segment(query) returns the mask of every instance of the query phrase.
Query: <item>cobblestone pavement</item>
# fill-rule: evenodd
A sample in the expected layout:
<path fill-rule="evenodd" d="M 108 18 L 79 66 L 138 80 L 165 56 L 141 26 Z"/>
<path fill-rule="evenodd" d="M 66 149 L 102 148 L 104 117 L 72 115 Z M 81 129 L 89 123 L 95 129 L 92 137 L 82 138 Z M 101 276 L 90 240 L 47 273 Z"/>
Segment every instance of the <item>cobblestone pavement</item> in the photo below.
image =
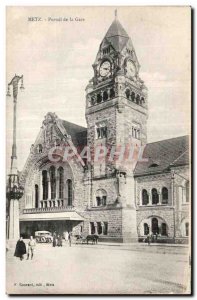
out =
<path fill-rule="evenodd" d="M 54 248 L 48 244 L 38 244 L 36 248 L 35 256 L 33 260 L 25 260 L 21 261 L 17 258 L 13 257 L 13 249 L 9 250 L 7 254 L 7 293 L 13 293 L 17 294 L 21 293 L 30 294 L 62 294 L 66 293 L 71 294 L 155 294 L 163 293 L 168 294 L 174 294 L 189 293 L 187 286 L 188 282 L 187 278 L 190 271 L 188 261 L 187 248 L 170 247 L 168 252 L 165 246 L 160 247 L 156 246 L 152 247 L 136 246 L 120 246 L 116 245 L 112 246 L 96 245 L 74 245 L 71 247 L 64 245 L 60 248 Z"/>

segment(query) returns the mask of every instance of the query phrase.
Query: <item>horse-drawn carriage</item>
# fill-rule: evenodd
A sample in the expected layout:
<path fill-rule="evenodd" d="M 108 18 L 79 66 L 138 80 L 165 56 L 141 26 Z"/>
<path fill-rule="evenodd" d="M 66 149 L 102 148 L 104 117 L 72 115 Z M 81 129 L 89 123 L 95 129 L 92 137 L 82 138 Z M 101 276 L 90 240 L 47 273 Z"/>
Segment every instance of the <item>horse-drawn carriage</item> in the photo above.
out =
<path fill-rule="evenodd" d="M 97 244 L 98 242 L 98 237 L 99 239 L 98 235 L 93 234 L 91 235 L 86 235 L 88 236 L 81 235 L 77 235 L 75 236 L 76 240 L 76 244 L 89 244 L 89 242 L 92 242 L 92 244 Z"/>

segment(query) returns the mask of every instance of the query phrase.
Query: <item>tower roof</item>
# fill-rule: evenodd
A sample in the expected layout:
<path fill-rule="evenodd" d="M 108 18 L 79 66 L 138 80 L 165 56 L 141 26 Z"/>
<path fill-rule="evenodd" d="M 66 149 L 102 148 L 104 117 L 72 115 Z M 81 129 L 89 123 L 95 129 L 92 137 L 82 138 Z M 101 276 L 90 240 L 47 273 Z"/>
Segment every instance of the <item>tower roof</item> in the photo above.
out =
<path fill-rule="evenodd" d="M 128 42 L 131 46 L 131 48 L 133 48 L 131 40 L 127 33 L 117 18 L 117 15 L 115 15 L 115 18 L 108 30 L 101 44 L 103 46 L 105 46 L 107 44 L 111 44 L 116 51 L 122 51 L 122 50 Z"/>
<path fill-rule="evenodd" d="M 129 37 L 127 33 L 117 18 L 116 17 L 114 21 L 113 21 L 106 34 L 105 37 L 106 38 L 117 36 L 121 36 L 126 38 L 130 38 Z"/>

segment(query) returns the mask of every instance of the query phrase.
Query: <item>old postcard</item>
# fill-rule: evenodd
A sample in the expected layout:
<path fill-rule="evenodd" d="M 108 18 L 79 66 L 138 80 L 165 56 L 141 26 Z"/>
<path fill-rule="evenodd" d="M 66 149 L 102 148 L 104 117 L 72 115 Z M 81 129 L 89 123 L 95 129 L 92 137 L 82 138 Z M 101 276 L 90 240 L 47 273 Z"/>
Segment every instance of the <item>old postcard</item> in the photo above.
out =
<path fill-rule="evenodd" d="M 192 264 L 191 249 L 191 8 L 186 6 L 172 7 L 121 7 L 11 6 L 6 8 L 6 74 L 7 96 L 6 102 L 7 120 L 6 255 L 6 294 L 77 294 L 108 295 L 191 294 L 191 268 Z"/>

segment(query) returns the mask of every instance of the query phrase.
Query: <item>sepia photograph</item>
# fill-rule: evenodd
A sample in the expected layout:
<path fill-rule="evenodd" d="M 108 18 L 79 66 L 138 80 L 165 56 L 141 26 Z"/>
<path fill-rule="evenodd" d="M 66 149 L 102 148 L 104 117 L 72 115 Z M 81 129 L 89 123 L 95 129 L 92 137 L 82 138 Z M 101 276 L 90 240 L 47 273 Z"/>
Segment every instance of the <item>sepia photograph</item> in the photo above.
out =
<path fill-rule="evenodd" d="M 191 6 L 12 6 L 6 6 L 6 205 L 6 294 L 12 295 L 191 295 L 192 255 L 192 228 L 191 147 L 192 140 L 191 131 Z"/>

